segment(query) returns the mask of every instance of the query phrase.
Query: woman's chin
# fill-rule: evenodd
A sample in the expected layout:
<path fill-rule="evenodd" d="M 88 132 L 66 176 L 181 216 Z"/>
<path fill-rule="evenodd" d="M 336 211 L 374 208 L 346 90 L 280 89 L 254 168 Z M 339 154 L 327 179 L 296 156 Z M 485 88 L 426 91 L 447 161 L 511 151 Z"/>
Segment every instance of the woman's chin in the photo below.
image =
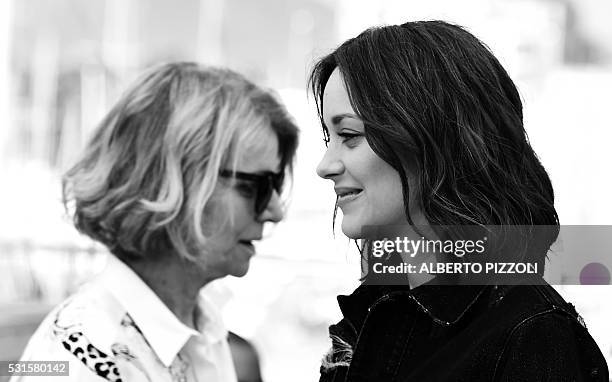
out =
<path fill-rule="evenodd" d="M 356 224 L 349 219 L 345 217 L 342 222 L 341 228 L 344 235 L 351 239 L 355 239 L 356 240 L 362 238 L 362 229 L 361 225 Z"/>
<path fill-rule="evenodd" d="M 249 268 L 249 263 L 239 266 L 236 266 L 230 273 L 231 276 L 237 277 L 241 277 L 245 276 L 248 272 Z"/>

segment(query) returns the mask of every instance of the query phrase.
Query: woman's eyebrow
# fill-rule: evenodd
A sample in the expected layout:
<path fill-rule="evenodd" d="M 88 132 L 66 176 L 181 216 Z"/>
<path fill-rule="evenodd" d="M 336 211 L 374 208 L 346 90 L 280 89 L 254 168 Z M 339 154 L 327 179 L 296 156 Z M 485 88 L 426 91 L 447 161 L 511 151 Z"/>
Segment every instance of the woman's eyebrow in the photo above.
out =
<path fill-rule="evenodd" d="M 361 120 L 357 115 L 349 113 L 345 113 L 337 115 L 336 115 L 331 118 L 331 121 L 333 125 L 337 125 L 341 123 L 343 119 L 348 118 L 358 120 L 360 121 Z"/>
<path fill-rule="evenodd" d="M 260 176 L 275 175 L 279 174 L 282 170 L 274 171 L 267 169 L 261 169 L 263 170 L 251 171 L 244 171 L 236 170 L 236 173 L 240 173 L 244 174 Z"/>

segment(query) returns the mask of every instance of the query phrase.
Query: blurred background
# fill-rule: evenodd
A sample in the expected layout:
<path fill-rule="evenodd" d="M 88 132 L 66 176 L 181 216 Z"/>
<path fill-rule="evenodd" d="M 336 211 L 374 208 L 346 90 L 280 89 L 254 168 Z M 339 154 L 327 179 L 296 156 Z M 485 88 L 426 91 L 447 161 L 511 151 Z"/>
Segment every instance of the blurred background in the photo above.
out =
<path fill-rule="evenodd" d="M 506 67 L 517 84 L 524 101 L 526 126 L 531 142 L 553 180 L 561 223 L 578 225 L 611 224 L 612 117 L 609 111 L 612 104 L 612 2 L 608 0 L 385 0 L 186 0 L 178 1 L 156 0 L 1 0 L 0 5 L 0 205 L 0 360 L 17 360 L 29 336 L 49 309 L 74 291 L 77 286 L 104 267 L 106 252 L 75 231 L 61 206 L 60 176 L 79 152 L 90 133 L 129 82 L 147 66 L 167 60 L 187 60 L 231 67 L 262 85 L 276 89 L 302 129 L 293 192 L 286 219 L 268 232 L 245 278 L 223 280 L 207 287 L 223 305 L 227 327 L 253 342 L 260 353 L 264 381 L 284 381 L 289 374 L 295 382 L 317 380 L 320 359 L 329 347 L 326 328 L 341 317 L 334 296 L 349 293 L 357 286 L 360 275 L 357 250 L 339 231 L 332 233 L 333 185 L 316 177 L 314 170 L 325 149 L 312 100 L 305 90 L 306 76 L 314 60 L 369 26 L 425 19 L 441 19 L 461 24 L 486 43 Z M 612 361 L 611 290 L 609 286 L 557 286 L 558 291 L 575 304 L 607 359 Z"/>

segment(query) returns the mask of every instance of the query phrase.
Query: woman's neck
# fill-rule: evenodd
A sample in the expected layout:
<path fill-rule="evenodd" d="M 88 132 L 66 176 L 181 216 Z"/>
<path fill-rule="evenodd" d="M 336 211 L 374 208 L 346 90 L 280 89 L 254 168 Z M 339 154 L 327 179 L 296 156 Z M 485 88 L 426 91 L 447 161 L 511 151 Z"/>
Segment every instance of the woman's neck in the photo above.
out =
<path fill-rule="evenodd" d="M 206 280 L 202 275 L 197 273 L 197 268 L 187 260 L 182 259 L 177 255 L 167 255 L 159 259 L 143 261 L 133 261 L 128 264 L 174 314 L 181 322 L 192 329 L 196 329 L 194 318 L 197 307 L 198 295 L 201 288 L 211 280 Z"/>
<path fill-rule="evenodd" d="M 424 239 L 433 240 L 439 240 L 438 236 L 431 226 L 425 223 L 418 225 L 420 232 L 416 232 L 413 226 L 408 225 L 400 226 L 392 226 L 391 231 L 378 234 L 382 237 L 384 235 L 383 246 L 385 241 L 391 241 L 390 245 L 382 251 L 390 250 L 400 255 L 402 263 L 408 264 L 413 271 L 405 274 L 406 278 L 411 289 L 413 289 L 435 278 L 435 276 L 426 272 L 421 272 L 423 264 L 428 264 L 427 269 L 430 269 L 438 263 L 438 253 L 428 253 L 418 247 L 419 242 Z M 362 269 L 369 269 L 367 262 L 371 256 L 362 256 Z M 419 219 L 420 222 L 426 221 L 422 215 Z M 377 249 L 381 250 L 382 246 Z"/>

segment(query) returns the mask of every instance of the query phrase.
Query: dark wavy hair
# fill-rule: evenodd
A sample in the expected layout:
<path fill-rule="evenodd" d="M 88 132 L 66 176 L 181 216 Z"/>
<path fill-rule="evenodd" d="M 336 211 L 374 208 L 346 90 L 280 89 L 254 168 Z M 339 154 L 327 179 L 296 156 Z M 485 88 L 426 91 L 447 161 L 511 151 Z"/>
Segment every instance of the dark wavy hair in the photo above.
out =
<path fill-rule="evenodd" d="M 309 78 L 309 86 L 315 97 L 325 139 L 330 135 L 322 117 L 324 89 L 331 74 L 337 67 L 342 75 L 353 109 L 364 122 L 366 139 L 374 152 L 400 173 L 407 222 L 414 226 L 408 209 L 411 191 L 422 204 L 422 211 L 432 226 L 482 226 L 486 225 L 525 226 L 541 225 L 549 227 L 539 234 L 535 257 L 542 262 L 548 249 L 558 236 L 559 226 L 551 181 L 529 143 L 523 124 L 522 106 L 519 94 L 511 78 L 491 52 L 481 41 L 461 27 L 442 21 L 421 21 L 368 29 L 344 43 L 316 63 Z M 408 189 L 407 174 L 413 172 L 417 174 L 416 190 Z"/>

